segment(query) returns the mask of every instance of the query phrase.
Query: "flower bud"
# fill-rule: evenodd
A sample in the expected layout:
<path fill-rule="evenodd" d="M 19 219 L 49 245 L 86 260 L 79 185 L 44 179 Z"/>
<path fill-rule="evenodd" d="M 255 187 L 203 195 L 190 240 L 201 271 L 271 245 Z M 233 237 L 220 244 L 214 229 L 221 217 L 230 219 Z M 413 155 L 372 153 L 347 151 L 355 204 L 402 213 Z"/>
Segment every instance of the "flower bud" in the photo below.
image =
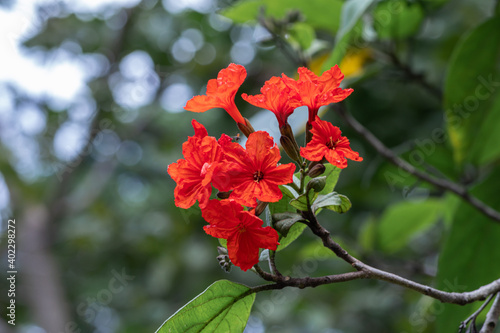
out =
<path fill-rule="evenodd" d="M 267 202 L 264 202 L 257 200 L 258 203 L 256 207 L 255 208 L 255 215 L 258 216 L 264 211 L 268 204 Z"/>
<path fill-rule="evenodd" d="M 237 126 L 242 133 L 248 138 L 251 133 L 255 132 L 255 131 L 252 126 L 248 120 L 249 119 L 244 118 L 245 122 L 245 124 L 241 123 L 237 123 Z"/>
<path fill-rule="evenodd" d="M 326 184 L 326 176 L 321 176 L 323 177 L 319 177 L 311 179 L 308 183 L 306 187 L 306 192 L 312 189 L 316 192 L 319 192 L 324 189 L 324 188 Z"/>
<path fill-rule="evenodd" d="M 285 136 L 280 136 L 280 141 L 281 145 L 288 156 L 294 161 L 296 161 L 300 163 L 300 155 L 295 146 L 290 140 L 289 138 Z"/>
<path fill-rule="evenodd" d="M 217 198 L 222 199 L 228 199 L 230 195 L 231 191 L 225 192 L 220 192 L 220 191 L 216 194 Z"/>
<path fill-rule="evenodd" d="M 312 134 L 311 132 L 312 128 L 312 124 L 308 121 L 306 124 L 306 146 L 312 139 Z"/>
<path fill-rule="evenodd" d="M 301 163 L 300 151 L 292 130 L 288 123 L 280 127 L 281 136 L 280 141 L 283 148 L 289 157 L 293 160 L 297 162 Z"/>
<path fill-rule="evenodd" d="M 314 165 L 311 163 L 308 174 L 309 177 L 314 178 L 324 173 L 326 169 L 326 168 L 324 165 L 324 164 L 316 162 Z"/>

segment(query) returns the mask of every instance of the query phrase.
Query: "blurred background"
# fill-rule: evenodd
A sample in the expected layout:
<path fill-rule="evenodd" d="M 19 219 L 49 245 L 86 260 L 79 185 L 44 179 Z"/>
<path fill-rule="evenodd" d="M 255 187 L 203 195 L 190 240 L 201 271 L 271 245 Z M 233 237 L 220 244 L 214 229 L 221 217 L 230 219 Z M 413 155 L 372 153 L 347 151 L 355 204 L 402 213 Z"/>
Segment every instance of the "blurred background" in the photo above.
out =
<path fill-rule="evenodd" d="M 434 136 L 447 131 L 444 97 L 446 86 L 464 83 L 445 81 L 452 54 L 467 33 L 494 15 L 496 0 L 353 1 L 349 8 L 342 0 L 277 1 L 261 0 L 0 0 L 0 202 L 1 332 L 46 333 L 87 332 L 154 332 L 169 316 L 216 280 L 225 279 L 254 286 L 263 283 L 255 274 L 234 269 L 227 274 L 217 264 L 217 240 L 205 234 L 198 206 L 183 211 L 174 206 L 173 192 L 175 184 L 166 172 L 167 166 L 182 157 L 181 145 L 193 132 L 190 120 L 194 118 L 206 126 L 211 136 L 239 133 L 232 119 L 221 108 L 198 114 L 182 110 L 189 98 L 204 93 L 207 81 L 232 62 L 244 65 L 249 73 L 235 100 L 242 113 L 258 128 L 277 134 L 277 123 L 272 113 L 244 103 L 240 93 L 256 94 L 267 79 L 284 73 L 293 78 L 298 67 L 305 65 L 320 74 L 338 62 L 346 77 L 342 86 L 355 89 L 346 102 L 349 110 L 387 145 L 419 168 L 470 186 L 497 181 L 498 153 L 483 159 L 457 161 L 452 141 Z M 458 252 L 478 244 L 475 239 L 464 244 L 458 234 L 456 243 L 444 252 L 458 264 L 450 268 L 439 256 L 453 228 L 454 214 L 463 205 L 458 198 L 437 190 L 390 165 L 330 109 L 322 117 L 339 126 L 365 161 L 351 164 L 341 174 L 336 190 L 349 197 L 354 207 L 345 215 L 323 212 L 320 221 L 344 247 L 369 264 L 448 291 L 471 290 L 498 277 L 498 268 L 486 272 L 471 264 L 470 254 Z M 245 332 L 455 332 L 476 307 L 444 306 L 414 292 L 382 282 L 367 280 L 303 290 L 293 289 L 259 294 Z M 277 256 L 277 265 L 284 274 L 317 276 L 350 271 L 348 265 L 333 257 L 309 231 Z M 7 325 L 7 234 L 7 219 L 16 219 L 16 326 Z M 298 109 L 293 117 L 299 142 L 303 142 L 301 123 L 307 111 Z M 498 43 L 498 30 L 474 48 L 480 55 L 482 46 Z M 498 235 L 498 226 L 486 220 L 483 233 Z M 491 260 L 499 257 L 498 246 L 484 249 Z M 482 215 L 456 214 L 481 223 Z M 479 193 L 496 193 L 483 185 Z"/>

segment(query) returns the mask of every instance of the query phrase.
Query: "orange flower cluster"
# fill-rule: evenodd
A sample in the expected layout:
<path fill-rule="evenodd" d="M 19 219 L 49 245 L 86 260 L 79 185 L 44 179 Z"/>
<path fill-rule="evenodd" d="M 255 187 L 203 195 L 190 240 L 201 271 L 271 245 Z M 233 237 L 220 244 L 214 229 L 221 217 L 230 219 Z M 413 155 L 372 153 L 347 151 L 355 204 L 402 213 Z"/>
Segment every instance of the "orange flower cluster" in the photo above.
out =
<path fill-rule="evenodd" d="M 176 206 L 187 209 L 198 201 L 203 217 L 209 224 L 203 228 L 210 235 L 227 240 L 228 255 L 232 263 L 246 271 L 258 263 L 259 248 L 277 250 L 279 235 L 272 227 L 262 227 L 263 221 L 254 214 L 258 202 L 278 202 L 283 196 L 279 186 L 293 182 L 293 177 L 296 167 L 293 163 L 279 164 L 281 157 L 278 147 L 268 133 L 263 131 L 254 131 L 249 121 L 242 116 L 234 101 L 236 93 L 246 77 L 246 70 L 242 65 L 230 64 L 227 68 L 220 71 L 217 78 L 208 82 L 206 95 L 196 96 L 187 102 L 185 110 L 203 112 L 213 108 L 224 108 L 248 138 L 245 148 L 224 134 L 219 139 L 209 136 L 204 126 L 193 119 L 192 123 L 195 134 L 183 144 L 183 158 L 168 166 L 168 172 L 177 184 L 174 193 Z M 344 76 L 336 65 L 319 77 L 305 67 L 298 68 L 299 80 L 294 80 L 283 74 L 282 77 L 273 77 L 264 84 L 259 95 L 242 94 L 243 99 L 256 106 L 270 110 L 276 115 L 282 136 L 280 141 L 293 160 L 300 162 L 299 149 L 288 122 L 288 118 L 298 106 L 307 106 L 309 111 L 308 127 L 312 138 L 305 147 L 300 148 L 300 156 L 310 161 L 327 161 L 341 169 L 347 166 L 347 158 L 356 161 L 363 161 L 357 152 L 352 151 L 347 138 L 342 136 L 339 128 L 317 117 L 319 107 L 341 101 L 351 94 L 353 90 L 339 88 Z M 210 199 L 213 187 L 229 194 L 225 200 Z M 251 208 L 245 211 L 244 206 Z"/>

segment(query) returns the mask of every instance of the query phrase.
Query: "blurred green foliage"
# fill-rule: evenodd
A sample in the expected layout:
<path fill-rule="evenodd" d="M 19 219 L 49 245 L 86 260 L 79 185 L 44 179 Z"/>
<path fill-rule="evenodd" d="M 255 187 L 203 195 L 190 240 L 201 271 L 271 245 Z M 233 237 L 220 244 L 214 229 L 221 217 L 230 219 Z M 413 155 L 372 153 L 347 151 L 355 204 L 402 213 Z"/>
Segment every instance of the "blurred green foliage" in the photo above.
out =
<path fill-rule="evenodd" d="M 57 7 L 38 30 L 22 47 L 25 53 L 42 57 L 41 66 L 58 61 L 55 55 L 62 50 L 96 74 L 86 83 L 87 91 L 63 107 L 51 98 L 34 96 L 7 81 L 0 84 L 12 99 L 13 116 L 24 103 L 36 105 L 46 118 L 44 130 L 22 138 L 36 147 L 33 168 L 28 170 L 14 143 L 20 136 L 1 135 L 0 170 L 10 193 L 10 204 L 1 211 L 2 221 L 14 216 L 21 226 L 35 207 L 43 207 L 48 215 L 44 250 L 53 257 L 68 317 L 82 332 L 153 332 L 172 314 L 214 282 L 223 279 L 254 286 L 263 282 L 255 275 L 235 268 L 228 274 L 217 267 L 217 241 L 202 232 L 203 221 L 198 206 L 185 211 L 175 207 L 173 197 L 174 183 L 166 172 L 167 165 L 182 157 L 181 145 L 193 132 L 190 122 L 194 118 L 206 126 L 210 135 L 238 133 L 231 118 L 221 109 L 199 114 L 180 111 L 190 97 L 202 93 L 207 81 L 233 61 L 244 64 L 249 74 L 239 93 L 256 94 L 267 78 L 284 73 L 293 78 L 298 67 L 305 64 L 319 73 L 338 62 L 346 75 L 344 85 L 355 90 L 347 100 L 347 108 L 389 147 L 415 167 L 470 187 L 473 194 L 498 210 L 499 154 L 500 21 L 497 0 L 431 0 L 330 1 L 251 0 L 208 2 L 213 5 L 195 10 L 202 2 L 177 1 L 187 7 L 178 11 L 174 1 L 144 0 L 129 8 L 109 6 L 92 13 L 80 12 L 58 2 L 44 4 Z M 319 219 L 336 241 L 368 264 L 447 291 L 468 291 L 499 277 L 499 226 L 456 197 L 436 189 L 388 163 L 328 109 L 323 118 L 339 126 L 365 161 L 351 164 L 341 174 L 335 190 L 349 197 L 353 207 L 344 215 L 325 210 Z M 425 296 L 379 281 L 366 280 L 302 290 L 289 288 L 257 295 L 246 332 L 453 332 L 480 304 L 463 307 L 437 304 Z M 319 241 L 298 222 L 289 232 L 303 235 L 277 254 L 277 264 L 283 274 L 319 276 L 350 271 L 349 266 L 324 249 Z M 17 298 L 18 332 L 29 332 L 39 321 L 40 309 L 32 305 L 38 295 L 20 291 Z M 83 127 L 83 145 L 62 141 L 70 153 L 63 155 L 55 140 L 66 125 Z M 124 270 L 134 278 L 107 302 L 98 301 L 116 272 Z M 269 113 L 245 104 L 238 94 L 236 102 L 244 116 L 255 121 Z M 12 116 L 8 123 L 0 123 L 2 134 L 19 127 L 20 117 Z M 19 289 L 24 288 L 23 266 L 32 264 L 28 258 L 19 257 Z M 272 205 L 279 213 L 289 208 L 287 201 Z M 6 264 L 5 237 L 2 233 L 2 269 Z M 5 307 L 8 301 L 2 292 L 0 306 Z"/>

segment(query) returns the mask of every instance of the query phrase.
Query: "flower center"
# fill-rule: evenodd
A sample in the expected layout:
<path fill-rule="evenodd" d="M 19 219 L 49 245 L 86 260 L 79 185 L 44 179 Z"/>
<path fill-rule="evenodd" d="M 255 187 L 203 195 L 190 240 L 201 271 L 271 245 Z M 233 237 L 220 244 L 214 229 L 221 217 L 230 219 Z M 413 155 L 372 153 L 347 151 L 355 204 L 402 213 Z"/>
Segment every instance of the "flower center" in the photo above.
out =
<path fill-rule="evenodd" d="M 238 231 L 239 233 L 243 233 L 247 231 L 246 230 L 245 226 L 241 223 L 239 223 L 238 226 Z"/>
<path fill-rule="evenodd" d="M 335 149 L 335 147 L 339 142 L 340 140 L 339 139 L 334 141 L 333 138 L 334 137 L 329 137 L 329 139 L 326 143 L 326 146 L 330 149 Z"/>
<path fill-rule="evenodd" d="M 262 178 L 263 180 L 264 174 L 259 170 L 257 171 L 253 174 L 253 178 L 256 183 L 260 183 L 259 182 Z"/>
<path fill-rule="evenodd" d="M 207 172 L 209 168 L 211 165 L 211 164 L 207 162 L 205 163 L 204 163 L 200 172 L 200 176 L 204 176 Z"/>

